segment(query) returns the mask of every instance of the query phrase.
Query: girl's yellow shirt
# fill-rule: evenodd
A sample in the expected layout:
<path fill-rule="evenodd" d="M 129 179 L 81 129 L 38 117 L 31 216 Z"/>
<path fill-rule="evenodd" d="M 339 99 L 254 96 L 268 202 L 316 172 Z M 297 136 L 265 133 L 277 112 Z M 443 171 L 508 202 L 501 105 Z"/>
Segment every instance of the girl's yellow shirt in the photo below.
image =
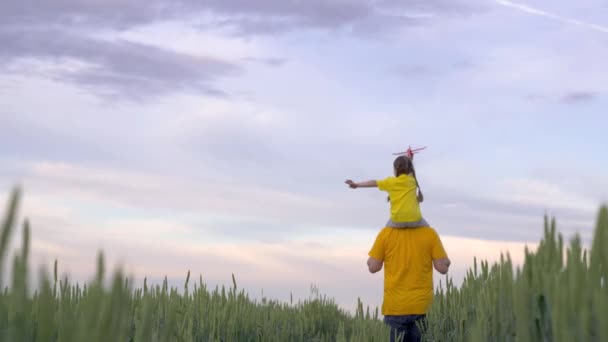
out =
<path fill-rule="evenodd" d="M 415 222 L 421 220 L 422 218 L 420 207 L 417 198 L 416 185 L 416 181 L 413 176 L 403 174 L 397 177 L 389 177 L 385 179 L 377 181 L 378 189 L 388 192 L 390 200 L 391 210 L 391 220 L 395 222 Z"/>

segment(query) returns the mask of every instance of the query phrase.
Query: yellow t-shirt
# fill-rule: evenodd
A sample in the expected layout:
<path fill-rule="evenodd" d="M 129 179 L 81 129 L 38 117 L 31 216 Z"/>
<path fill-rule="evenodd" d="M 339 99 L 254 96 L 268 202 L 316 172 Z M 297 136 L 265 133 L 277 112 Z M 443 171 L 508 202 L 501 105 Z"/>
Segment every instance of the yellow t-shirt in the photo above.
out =
<path fill-rule="evenodd" d="M 391 212 L 391 220 L 397 222 L 415 222 L 421 220 L 422 216 L 417 198 L 416 185 L 416 181 L 413 176 L 403 174 L 397 177 L 389 177 L 383 180 L 378 180 L 377 185 L 380 190 L 388 192 L 390 198 Z"/>
<path fill-rule="evenodd" d="M 382 315 L 397 315 L 426 314 L 433 300 L 433 271 L 432 260 L 448 257 L 434 228 L 426 227 L 411 229 L 400 229 L 385 227 L 378 235 L 369 255 L 378 260 L 384 261 L 384 295 L 382 309 Z"/>

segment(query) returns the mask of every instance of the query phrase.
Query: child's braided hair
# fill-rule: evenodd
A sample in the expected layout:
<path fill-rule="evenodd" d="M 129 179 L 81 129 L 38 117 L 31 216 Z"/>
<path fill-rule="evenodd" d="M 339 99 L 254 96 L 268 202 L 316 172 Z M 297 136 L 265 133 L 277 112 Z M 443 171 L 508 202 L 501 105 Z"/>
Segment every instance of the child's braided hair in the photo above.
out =
<path fill-rule="evenodd" d="M 397 177 L 403 174 L 412 174 L 416 182 L 418 192 L 417 197 L 419 202 L 423 202 L 424 197 L 423 196 L 420 186 L 418 182 L 412 160 L 406 156 L 400 156 L 395 159 L 393 164 L 396 178 Z M 388 200 L 390 201 L 390 197 Z"/>

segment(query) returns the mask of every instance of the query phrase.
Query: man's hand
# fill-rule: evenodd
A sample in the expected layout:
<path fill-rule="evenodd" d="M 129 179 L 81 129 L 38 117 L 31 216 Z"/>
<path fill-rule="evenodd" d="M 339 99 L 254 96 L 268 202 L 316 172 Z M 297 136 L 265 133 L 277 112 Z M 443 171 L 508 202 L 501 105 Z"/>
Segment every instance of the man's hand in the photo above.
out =
<path fill-rule="evenodd" d="M 381 270 L 383 266 L 383 261 L 381 260 L 376 259 L 372 257 L 369 257 L 367 263 L 370 273 L 375 273 Z"/>
<path fill-rule="evenodd" d="M 446 274 L 451 264 L 451 262 L 449 258 L 441 258 L 439 259 L 434 259 L 433 261 L 433 265 L 436 270 L 440 273 L 442 274 Z"/>
<path fill-rule="evenodd" d="M 353 181 L 349 179 L 350 180 L 346 180 L 345 182 L 350 188 L 355 189 L 358 187 L 358 184 Z"/>

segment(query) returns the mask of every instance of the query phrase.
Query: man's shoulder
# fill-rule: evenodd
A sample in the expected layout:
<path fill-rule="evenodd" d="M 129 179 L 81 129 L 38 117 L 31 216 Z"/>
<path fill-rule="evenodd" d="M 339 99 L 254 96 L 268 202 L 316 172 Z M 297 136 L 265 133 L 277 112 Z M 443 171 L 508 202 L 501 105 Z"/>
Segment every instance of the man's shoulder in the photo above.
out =
<path fill-rule="evenodd" d="M 415 235 L 417 235 L 421 238 L 426 239 L 437 239 L 439 235 L 438 234 L 434 228 L 429 226 L 425 226 L 427 227 L 420 227 L 415 229 L 419 232 Z"/>
<path fill-rule="evenodd" d="M 437 231 L 432 227 L 430 226 L 426 226 L 428 227 L 420 227 L 426 231 L 426 232 L 431 233 L 435 235 L 438 235 Z"/>
<path fill-rule="evenodd" d="M 389 234 L 395 228 L 389 227 L 386 227 L 382 228 L 378 234 L 378 235 L 383 237 Z"/>
<path fill-rule="evenodd" d="M 434 228 L 429 226 L 413 228 L 403 228 L 385 227 L 381 229 L 378 235 L 380 237 L 385 238 L 393 232 L 397 234 L 400 232 L 410 232 L 413 234 L 408 234 L 409 238 L 420 239 L 435 239 L 439 237 L 439 235 Z"/>

